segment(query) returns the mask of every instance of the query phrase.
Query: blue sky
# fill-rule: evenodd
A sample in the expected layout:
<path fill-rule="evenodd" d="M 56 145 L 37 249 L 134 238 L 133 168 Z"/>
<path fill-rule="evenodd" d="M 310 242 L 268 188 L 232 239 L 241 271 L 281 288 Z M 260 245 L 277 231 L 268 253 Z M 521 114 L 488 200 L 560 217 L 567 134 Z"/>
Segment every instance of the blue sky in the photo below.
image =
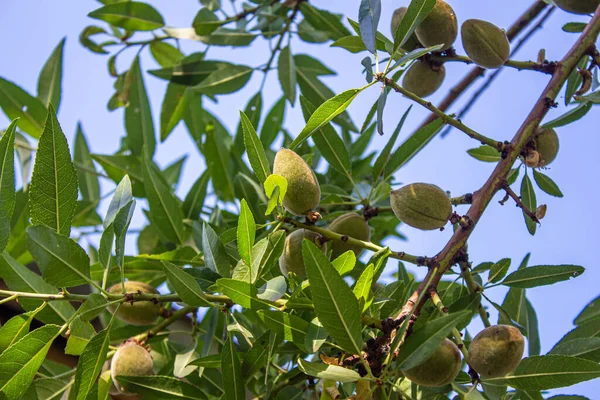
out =
<path fill-rule="evenodd" d="M 512 257 L 514 270 L 527 252 L 532 252 L 530 265 L 576 264 L 587 268 L 582 277 L 552 286 L 528 290 L 528 297 L 537 309 L 544 354 L 573 326 L 572 321 L 581 309 L 599 293 L 600 271 L 595 253 L 599 240 L 597 229 L 600 217 L 595 209 L 599 192 L 597 185 L 600 113 L 595 107 L 585 119 L 558 130 L 561 148 L 558 157 L 544 173 L 554 179 L 566 196 L 560 200 L 537 190 L 538 203 L 548 204 L 548 213 L 535 236 L 529 236 L 521 212 L 509 202 L 503 207 L 493 200 L 469 242 L 469 252 L 474 263 Z M 113 91 L 106 67 L 107 57 L 93 54 L 80 46 L 77 37 L 86 25 L 97 23 L 85 16 L 101 4 L 91 0 L 68 1 L 64 0 L 28 2 L 4 0 L 0 16 L 1 53 L 0 76 L 16 83 L 31 93 L 35 93 L 39 71 L 56 44 L 66 35 L 62 106 L 59 111 L 59 121 L 72 144 L 77 122 L 81 121 L 92 151 L 98 153 L 110 153 L 116 150 L 124 133 L 123 110 L 108 112 L 106 104 Z M 444 139 L 436 138 L 430 145 L 397 174 L 397 180 L 404 183 L 427 182 L 435 184 L 456 195 L 474 191 L 482 185 L 493 169 L 493 164 L 482 163 L 469 157 L 464 151 L 479 145 L 460 132 L 454 131 Z M 532 72 L 506 69 L 463 121 L 476 130 L 499 140 L 511 139 L 548 81 L 548 76 Z M 338 76 L 327 78 L 326 83 L 336 92 L 364 85 L 360 61 L 365 54 L 356 55 L 325 45 L 309 45 L 294 40 L 291 51 L 313 55 L 338 72 Z M 515 58 L 522 60 L 536 59 L 539 50 L 545 47 L 548 60 L 558 60 L 576 40 L 577 35 L 561 32 L 561 26 L 570 21 L 586 21 L 586 17 L 575 16 L 557 10 L 546 24 Z M 183 197 L 205 167 L 181 124 L 164 144 L 158 147 L 156 161 L 163 167 L 189 152 L 178 194 Z M 460 21 L 472 18 L 488 20 L 501 27 L 508 27 L 530 2 L 515 0 L 495 1 L 493 8 L 487 1 L 457 0 L 451 2 Z M 433 255 L 441 249 L 451 235 L 450 228 L 443 232 L 423 232 L 404 226 L 401 231 L 409 236 L 408 242 L 389 241 L 391 248 L 415 254 Z M 238 121 L 238 111 L 259 88 L 262 77 L 257 72 L 244 90 L 233 95 L 219 98 L 219 102 L 208 107 L 220 116 L 230 131 L 235 131 Z M 160 10 L 169 26 L 188 27 L 199 7 L 198 0 L 156 1 L 149 1 Z M 209 54 L 212 59 L 224 59 L 254 66 L 262 64 L 270 57 L 268 43 L 256 41 L 252 48 L 233 52 L 228 48 L 212 48 Z M 389 94 L 385 115 L 386 136 L 375 138 L 371 149 L 381 149 L 410 102 L 397 94 Z M 314 5 L 357 19 L 359 0 L 314 0 Z M 359 96 L 349 109 L 354 122 L 360 125 L 379 92 L 376 87 Z M 163 81 L 144 75 L 157 128 L 162 99 L 166 86 Z M 454 63 L 448 65 L 445 86 L 429 99 L 435 104 L 470 67 Z M 276 75 L 270 73 L 263 96 L 263 114 L 282 95 Z M 400 142 L 427 116 L 427 111 L 415 105 L 400 136 Z M 304 127 L 300 109 L 288 109 L 286 128 L 295 135 Z M 393 10 L 407 2 L 384 0 L 380 30 L 389 33 L 389 19 Z M 585 383 L 556 392 L 584 394 L 593 399 L 593 383 Z M 141 67 L 146 70 L 158 67 L 145 50 Z M 186 42 L 183 48 L 186 53 L 203 50 L 202 44 Z M 548 121 L 565 112 L 564 100 L 561 96 L 559 108 L 551 111 Z M 498 303 L 502 302 L 505 290 L 498 288 L 488 293 Z M 127 68 L 133 54 L 129 54 L 117 65 L 120 71 Z M 0 126 L 6 126 L 8 122 L 4 115 L 0 115 Z M 137 225 L 143 223 L 138 207 Z M 458 110 L 466 95 L 453 110 Z M 130 239 L 128 249 L 135 251 Z M 472 331 L 479 329 L 476 321 Z"/>

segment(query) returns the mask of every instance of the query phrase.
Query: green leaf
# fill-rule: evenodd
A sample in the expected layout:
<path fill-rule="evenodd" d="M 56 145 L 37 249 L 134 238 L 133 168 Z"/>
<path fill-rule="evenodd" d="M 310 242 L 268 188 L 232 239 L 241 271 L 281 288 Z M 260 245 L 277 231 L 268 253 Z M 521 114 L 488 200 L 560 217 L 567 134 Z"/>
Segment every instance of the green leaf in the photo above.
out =
<path fill-rule="evenodd" d="M 61 327 L 56 325 L 46 325 L 31 332 L 5 351 L 0 356 L 0 392 L 4 393 L 7 399 L 12 400 L 19 399 L 26 391 L 42 363 L 55 338 L 61 333 Z"/>
<path fill-rule="evenodd" d="M 80 123 L 78 123 L 74 146 L 74 155 L 73 157 L 77 172 L 78 181 L 82 199 L 92 202 L 100 201 L 100 188 L 95 166 L 92 159 L 89 148 Z"/>
<path fill-rule="evenodd" d="M 59 379 L 49 378 L 38 378 L 33 381 L 21 399 L 60 399 L 63 394 L 71 387 L 71 384 Z M 5 398 L 1 394 L 0 398 Z"/>
<path fill-rule="evenodd" d="M 361 312 L 365 312 L 370 306 L 373 300 L 373 296 L 371 290 L 371 288 L 374 282 L 374 264 L 369 264 L 364 270 L 361 274 L 356 283 L 353 289 L 353 292 L 356 297 L 358 301 Z"/>
<path fill-rule="evenodd" d="M 202 232 L 202 245 L 204 256 L 204 260 L 207 267 L 218 273 L 223 277 L 227 277 L 231 276 L 231 268 L 226 250 L 219 237 L 207 223 L 204 222 Z"/>
<path fill-rule="evenodd" d="M 356 264 L 356 255 L 353 250 L 349 250 L 342 254 L 332 261 L 332 264 L 341 277 L 353 270 Z"/>
<path fill-rule="evenodd" d="M 548 354 L 554 354 L 572 356 L 587 359 L 598 362 L 600 359 L 598 356 L 600 349 L 600 337 L 588 337 L 584 338 L 580 338 L 567 341 L 566 342 L 557 344 Z"/>
<path fill-rule="evenodd" d="M 563 31 L 571 33 L 578 33 L 583 32 L 583 30 L 587 27 L 587 23 L 577 22 L 570 22 L 565 24 L 562 28 Z"/>
<path fill-rule="evenodd" d="M 293 342 L 302 350 L 304 351 L 307 331 L 309 323 L 299 317 L 285 312 L 270 310 L 261 310 L 257 312 L 258 316 L 269 330 L 283 336 L 284 340 Z"/>
<path fill-rule="evenodd" d="M 156 141 L 153 120 L 149 101 L 141 69 L 139 57 L 136 57 L 128 74 L 129 79 L 131 79 L 131 85 L 128 98 L 129 104 L 125 109 L 125 125 L 127 132 L 126 142 L 128 147 L 134 155 L 141 155 L 144 148 L 151 157 L 155 154 Z"/>
<path fill-rule="evenodd" d="M 405 15 L 397 29 L 397 31 L 392 33 L 394 37 L 394 53 L 399 48 L 401 48 L 411 36 L 418 25 L 426 18 L 436 5 L 436 0 L 413 0 L 409 5 L 408 9 Z"/>
<path fill-rule="evenodd" d="M 600 365 L 596 362 L 574 357 L 558 355 L 547 355 L 545 356 L 535 356 L 524 359 L 513 373 L 508 376 L 483 380 L 484 383 L 495 385 L 507 385 L 517 389 L 528 390 L 545 390 L 569 386 L 582 382 L 600 377 Z"/>
<path fill-rule="evenodd" d="M 363 41 L 360 36 L 348 36 L 337 39 L 329 46 L 333 47 L 337 47 L 342 48 L 354 54 L 362 52 L 367 50 Z"/>
<path fill-rule="evenodd" d="M 248 118 L 250 124 L 254 130 L 258 129 L 259 124 L 261 117 L 263 103 L 262 92 L 258 91 L 255 95 L 250 98 L 245 106 L 244 113 Z M 245 140 L 245 133 L 242 118 L 240 118 L 234 139 L 234 144 L 231 151 L 243 155 Z"/>
<path fill-rule="evenodd" d="M 120 27 L 127 30 L 140 31 L 149 31 L 161 28 L 165 25 L 163 18 L 158 11 L 151 6 L 145 3 L 134 1 L 127 1 L 107 5 L 93 11 L 88 14 L 89 17 L 107 22 L 112 25 Z"/>
<path fill-rule="evenodd" d="M 187 94 L 187 87 L 176 83 L 170 82 L 167 87 L 161 108 L 160 119 L 160 135 L 161 141 L 165 141 L 175 128 L 177 125 L 183 118 L 187 109 L 189 100 L 191 96 Z"/>
<path fill-rule="evenodd" d="M 230 29 L 221 27 L 216 30 L 208 37 L 201 37 L 200 40 L 207 44 L 217 46 L 227 46 L 242 47 L 249 46 L 258 35 L 239 29 Z"/>
<path fill-rule="evenodd" d="M 252 247 L 254 243 L 256 232 L 256 225 L 251 211 L 245 199 L 242 199 L 240 203 L 240 212 L 238 220 L 237 233 L 237 243 L 240 256 L 249 268 L 252 269 L 253 265 L 251 264 L 252 254 Z"/>
<path fill-rule="evenodd" d="M 261 277 L 269 273 L 272 268 L 276 265 L 283 251 L 285 243 L 285 233 L 281 230 L 270 234 L 255 244 L 252 250 L 252 259 L 251 282 L 256 282 Z"/>
<path fill-rule="evenodd" d="M 310 56 L 305 54 L 297 54 L 293 56 L 296 67 L 306 73 L 312 74 L 316 76 L 329 75 L 336 75 L 336 72 L 330 69 L 324 65 L 321 61 Z"/>
<path fill-rule="evenodd" d="M 474 158 L 480 161 L 487 162 L 498 163 L 501 159 L 501 154 L 497 150 L 492 147 L 487 145 L 484 145 L 477 148 L 467 150 L 467 153 Z"/>
<path fill-rule="evenodd" d="M 244 112 L 240 111 L 240 117 L 243 130 L 244 143 L 250 164 L 255 174 L 261 183 L 264 183 L 267 178 L 271 173 L 268 160 L 265 151 L 253 125 Z"/>
<path fill-rule="evenodd" d="M 309 362 L 302 359 L 298 359 L 298 363 L 299 369 L 307 375 L 323 379 L 330 379 L 339 382 L 354 382 L 360 380 L 361 376 L 356 371 L 338 366 Z"/>
<path fill-rule="evenodd" d="M 234 197 L 234 192 L 229 163 L 231 156 L 230 152 L 224 145 L 222 138 L 218 138 L 213 124 L 206 125 L 206 135 L 203 152 L 207 166 L 211 176 L 211 181 L 220 200 L 227 201 L 231 201 Z"/>
<path fill-rule="evenodd" d="M 205 201 L 208 184 L 210 178 L 208 171 L 204 171 L 193 185 L 192 187 L 186 196 L 183 205 L 183 212 L 186 219 L 199 219 Z"/>
<path fill-rule="evenodd" d="M 521 200 L 524 206 L 525 207 L 533 213 L 537 208 L 537 202 L 535 192 L 532 184 L 527 174 L 525 174 L 521 184 Z M 528 230 L 531 235 L 535 234 L 537 227 L 537 223 L 535 222 L 523 211 L 523 216 Z"/>
<path fill-rule="evenodd" d="M 192 25 L 197 35 L 202 36 L 208 36 L 225 23 L 225 21 L 220 21 L 216 15 L 212 11 L 207 8 L 201 8 L 193 20 Z"/>
<path fill-rule="evenodd" d="M 251 283 L 233 279 L 226 278 L 222 278 L 217 280 L 216 284 L 220 287 L 223 293 L 231 298 L 235 304 L 239 304 L 241 307 L 255 310 L 269 308 L 270 304 L 262 300 L 257 297 L 257 288 Z"/>
<path fill-rule="evenodd" d="M 0 106 L 6 115 L 10 120 L 19 119 L 18 124 L 18 128 L 34 138 L 40 138 L 44 125 L 44 121 L 47 115 L 47 111 L 43 103 L 38 99 L 34 97 L 13 83 L 0 77 Z"/>
<path fill-rule="evenodd" d="M 205 295 L 197 281 L 189 274 L 185 270 L 178 267 L 168 261 L 162 261 L 164 271 L 171 286 L 186 304 L 197 307 L 210 307 L 213 305 L 206 299 Z"/>
<path fill-rule="evenodd" d="M 548 176 L 534 169 L 533 172 L 534 179 L 540 189 L 541 189 L 548 194 L 552 196 L 562 198 L 563 194 L 556 183 Z"/>
<path fill-rule="evenodd" d="M 291 53 L 290 47 L 287 46 L 280 51 L 278 62 L 278 78 L 284 94 L 292 106 L 294 105 L 296 96 L 296 68 L 294 58 Z"/>
<path fill-rule="evenodd" d="M 358 354 L 361 350 L 362 336 L 359 304 L 351 290 L 346 283 L 319 248 L 312 242 L 305 240 L 302 245 L 302 249 L 307 275 L 311 284 L 311 291 L 315 308 L 315 313 L 327 331 L 342 349 L 352 354 Z"/>
<path fill-rule="evenodd" d="M 511 259 L 505 258 L 492 265 L 488 278 L 488 282 L 495 283 L 503 279 L 508 271 L 511 264 Z"/>
<path fill-rule="evenodd" d="M 132 391 L 143 396 L 146 399 L 175 399 L 198 400 L 206 400 L 206 396 L 200 387 L 195 386 L 185 381 L 169 376 L 117 376 L 118 381 L 123 383 Z"/>
<path fill-rule="evenodd" d="M 401 167 L 409 161 L 441 130 L 443 123 L 441 119 L 436 119 L 436 120 L 418 130 L 403 142 L 397 150 L 391 156 L 385 168 L 384 179 L 385 181 L 396 172 Z"/>
<path fill-rule="evenodd" d="M 511 287 L 524 288 L 530 288 L 539 286 L 550 285 L 559 282 L 569 280 L 570 278 L 577 277 L 585 271 L 584 267 L 572 265 L 545 266 L 534 266 L 518 270 L 508 275 L 500 284 Z"/>
<path fill-rule="evenodd" d="M 0 139 L 0 252 L 4 251 L 9 241 L 11 228 L 11 220 L 16 202 L 14 160 L 14 148 L 17 120 L 13 120 Z"/>
<path fill-rule="evenodd" d="M 112 319 L 110 325 L 105 329 L 101 331 L 97 334 L 89 341 L 79 359 L 77 365 L 74 383 L 71 389 L 72 395 L 75 400 L 86 400 L 88 395 L 96 385 L 96 381 L 102 370 L 108 350 L 110 342 L 110 337 L 109 333 L 112 325 Z"/>
<path fill-rule="evenodd" d="M 287 288 L 286 279 L 282 276 L 278 276 L 267 281 L 264 285 L 259 288 L 257 295 L 258 298 L 264 300 L 273 302 L 279 300 L 285 295 Z"/>
<path fill-rule="evenodd" d="M 401 370 L 409 369 L 420 364 L 428 358 L 437 348 L 440 344 L 450 333 L 455 326 L 463 319 L 472 313 L 466 310 L 459 312 L 450 314 L 436 319 L 427 323 L 426 325 L 412 333 L 401 348 L 396 360 L 396 364 Z"/>
<path fill-rule="evenodd" d="M 547 129 L 559 127 L 567 125 L 579 120 L 585 116 L 591 109 L 593 104 L 587 101 L 586 102 L 580 103 L 577 107 L 570 110 L 566 113 L 549 122 L 542 125 L 542 128 Z"/>
<path fill-rule="evenodd" d="M 244 65 L 228 65 L 213 72 L 205 79 L 200 83 L 194 86 L 194 90 L 205 95 L 213 96 L 232 93 L 237 91 L 244 87 L 252 75 L 253 69 Z"/>
<path fill-rule="evenodd" d="M 268 176 L 263 185 L 265 189 L 265 193 L 269 199 L 269 204 L 265 215 L 270 214 L 277 205 L 277 204 L 281 204 L 287 192 L 287 180 L 282 176 L 276 174 L 272 174 Z M 273 202 L 270 200 L 274 200 Z"/>
<path fill-rule="evenodd" d="M 184 235 L 183 214 L 180 203 L 171 189 L 164 180 L 151 160 L 150 155 L 144 151 L 144 155 L 142 164 L 144 180 L 144 185 L 150 210 L 150 215 L 152 220 L 160 229 L 162 235 L 173 243 L 180 244 L 184 243 Z"/>
<path fill-rule="evenodd" d="M 114 229 L 115 241 L 115 253 L 117 261 L 117 265 L 120 267 L 122 272 L 123 272 L 125 252 L 125 243 L 127 231 L 131 222 L 136 204 L 136 200 L 132 200 L 119 210 L 112 225 Z"/>
<path fill-rule="evenodd" d="M 221 355 L 219 354 L 213 354 L 215 355 L 211 355 L 198 358 L 190 362 L 188 365 L 192 365 L 200 367 L 209 368 L 220 368 L 221 366 Z"/>
<path fill-rule="evenodd" d="M 310 117 L 306 125 L 300 133 L 288 147 L 292 150 L 303 142 L 345 110 L 362 90 L 363 89 L 350 89 L 339 94 L 321 104 Z"/>
<path fill-rule="evenodd" d="M 286 108 L 285 97 L 282 97 L 275 103 L 265 118 L 265 122 L 262 126 L 260 134 L 260 140 L 265 148 L 269 148 L 281 130 Z"/>
<path fill-rule="evenodd" d="M 586 306 L 575 319 L 574 322 L 575 325 L 580 325 L 584 323 L 594 319 L 600 316 L 600 295 L 593 300 L 589 303 Z"/>
<path fill-rule="evenodd" d="M 367 50 L 373 54 L 376 52 L 376 41 L 377 29 L 381 15 L 381 0 L 362 0 L 359 9 L 359 14 L 360 34 Z"/>
<path fill-rule="evenodd" d="M 58 234 L 48 227 L 42 226 L 31 226 L 27 228 L 28 242 L 27 240 L 28 249 L 37 262 L 44 277 L 47 282 L 58 287 L 70 287 L 82 284 L 90 283 L 90 261 L 88 256 L 85 251 L 74 241 L 67 237 Z"/>
<path fill-rule="evenodd" d="M 180 180 L 182 171 L 185 163 L 187 159 L 188 155 L 186 154 L 181 157 L 164 168 L 162 172 L 164 179 L 169 186 L 173 188 L 176 188 Z"/>
<path fill-rule="evenodd" d="M 383 172 L 389 160 L 392 149 L 394 145 L 408 115 L 412 107 L 411 105 L 403 115 L 401 119 L 393 133 L 391 137 L 388 141 L 375 162 L 372 172 L 372 177 L 374 182 L 377 182 L 380 176 Z"/>
<path fill-rule="evenodd" d="M 66 38 L 63 38 L 54 50 L 47 61 L 41 71 L 38 80 L 38 98 L 47 106 L 51 104 L 58 110 L 60 105 L 61 97 L 63 58 L 63 51 Z"/>
<path fill-rule="evenodd" d="M 116 216 L 119 211 L 132 201 L 132 189 L 131 182 L 128 175 L 124 175 L 116 188 L 112 198 L 103 224 L 104 228 L 108 228 L 114 221 Z"/>
<path fill-rule="evenodd" d="M 0 329 L 0 354 L 24 337 L 29 331 L 31 323 L 38 312 L 45 308 L 46 304 L 44 303 L 39 307 L 32 311 L 21 314 L 17 314 L 6 322 L 4 324 Z"/>
<path fill-rule="evenodd" d="M 166 68 L 176 65 L 180 61 L 186 56 L 182 53 L 179 49 L 168 43 L 164 41 L 152 41 L 149 46 L 151 54 L 157 63 L 161 65 L 161 67 Z"/>
<path fill-rule="evenodd" d="M 76 201 L 78 193 L 77 174 L 71 159 L 67 141 L 55 115 L 54 109 L 50 106 L 44 130 L 39 140 L 29 195 L 31 219 L 34 224 L 46 225 L 62 235 L 69 236 L 72 220 L 76 207 Z"/>
<path fill-rule="evenodd" d="M 321 31 L 326 32 L 331 39 L 335 40 L 351 34 L 340 21 L 340 17 L 327 11 L 316 8 L 305 2 L 300 3 L 300 11 L 308 22 L 314 27 Z"/>
<path fill-rule="evenodd" d="M 228 400 L 245 400 L 245 394 L 244 381 L 242 375 L 241 363 L 237 355 L 237 351 L 234 345 L 231 333 L 228 332 L 228 335 L 222 350 L 221 357 L 221 367 L 223 383 L 223 387 L 225 391 L 225 398 Z"/>

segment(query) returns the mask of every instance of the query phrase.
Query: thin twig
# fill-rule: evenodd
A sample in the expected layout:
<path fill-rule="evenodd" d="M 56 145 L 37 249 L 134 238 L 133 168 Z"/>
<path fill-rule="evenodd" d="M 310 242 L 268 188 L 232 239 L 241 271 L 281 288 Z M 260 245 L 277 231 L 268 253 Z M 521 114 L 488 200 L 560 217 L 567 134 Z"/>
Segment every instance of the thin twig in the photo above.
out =
<path fill-rule="evenodd" d="M 523 204 L 521 199 L 512 189 L 508 184 L 505 184 L 503 188 L 508 196 L 513 199 L 518 207 L 522 209 L 525 214 L 534 222 L 539 223 L 540 221 L 536 215 L 535 210 L 530 210 Z M 504 204 L 504 199 L 499 203 Z"/>

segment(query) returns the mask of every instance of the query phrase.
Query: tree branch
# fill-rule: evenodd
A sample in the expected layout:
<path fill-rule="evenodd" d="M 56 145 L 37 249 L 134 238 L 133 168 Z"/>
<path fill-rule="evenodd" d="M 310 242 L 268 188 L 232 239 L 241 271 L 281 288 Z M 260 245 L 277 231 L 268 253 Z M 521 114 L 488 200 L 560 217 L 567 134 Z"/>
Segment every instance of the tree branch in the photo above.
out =
<path fill-rule="evenodd" d="M 540 72 L 551 75 L 556 67 L 556 62 L 545 61 L 540 63 L 532 61 L 523 61 L 509 60 L 503 65 L 506 67 L 510 67 L 519 70 L 528 70 Z M 461 62 L 467 64 L 471 64 L 475 63 L 467 56 L 455 55 L 447 55 L 435 54 L 430 56 L 430 60 L 441 62 Z"/>

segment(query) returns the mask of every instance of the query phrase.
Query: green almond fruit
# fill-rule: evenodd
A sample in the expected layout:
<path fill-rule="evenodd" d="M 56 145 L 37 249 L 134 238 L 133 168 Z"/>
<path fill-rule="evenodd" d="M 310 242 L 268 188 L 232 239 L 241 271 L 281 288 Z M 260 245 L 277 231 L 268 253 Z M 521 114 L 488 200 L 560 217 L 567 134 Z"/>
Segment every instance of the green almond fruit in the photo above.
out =
<path fill-rule="evenodd" d="M 445 338 L 438 348 L 434 352 L 430 357 L 421 364 L 415 367 L 402 371 L 406 378 L 419 385 L 429 387 L 443 387 L 454 381 L 461 369 L 461 356 L 458 347 L 450 340 Z"/>
<path fill-rule="evenodd" d="M 442 44 L 443 46 L 439 51 L 447 50 L 452 46 L 456 39 L 458 34 L 458 24 L 456 15 L 452 7 L 442 0 L 437 0 L 436 4 L 431 12 L 421 23 L 415 30 L 417 38 L 424 47 L 430 47 Z"/>
<path fill-rule="evenodd" d="M 289 272 L 292 272 L 302 278 L 306 276 L 305 266 L 302 251 L 302 244 L 305 238 L 314 243 L 324 251 L 326 250 L 325 243 L 321 243 L 320 235 L 314 232 L 304 229 L 298 229 L 287 236 L 286 239 L 283 252 L 279 260 L 280 269 L 283 275 L 287 277 Z"/>
<path fill-rule="evenodd" d="M 500 67 L 508 60 L 510 52 L 510 45 L 505 31 L 486 21 L 474 19 L 470 19 L 463 23 L 461 29 L 461 34 L 463 46 L 467 54 L 473 62 L 482 67 L 492 69 Z"/>
<path fill-rule="evenodd" d="M 469 347 L 468 364 L 480 375 L 485 378 L 491 378 L 504 376 L 516 369 L 522 359 L 524 351 L 524 337 L 516 327 L 507 325 L 496 325 L 487 328 L 482 331 L 474 338 Z"/>
<path fill-rule="evenodd" d="M 535 142 L 535 147 L 540 157 L 539 166 L 546 166 L 553 162 L 557 155 L 559 150 L 559 139 L 557 134 L 554 129 L 539 129 L 536 135 Z"/>
<path fill-rule="evenodd" d="M 117 313 L 117 317 L 121 320 L 131 325 L 140 326 L 152 325 L 160 315 L 161 307 L 159 303 L 155 303 L 151 301 L 137 301 L 135 302 L 124 302 Z M 153 287 L 143 282 L 131 281 L 125 282 L 125 293 L 140 293 L 161 294 Z M 108 289 L 109 293 L 114 294 L 123 294 L 121 282 Z M 108 307 L 110 313 L 114 313 L 117 307 L 115 304 Z"/>
<path fill-rule="evenodd" d="M 427 62 L 419 61 L 415 61 L 404 74 L 402 85 L 403 88 L 415 94 L 420 97 L 426 97 L 432 94 L 439 89 L 443 82 L 446 74 L 444 65 L 434 66 Z"/>
<path fill-rule="evenodd" d="M 276 155 L 274 163 L 274 168 L 273 173 L 285 177 L 288 183 L 287 192 L 283 201 L 284 207 L 291 213 L 298 216 L 304 216 L 308 214 L 319 205 L 321 195 L 320 186 L 314 172 L 306 162 L 297 154 L 293 150 L 281 149 Z"/>
<path fill-rule="evenodd" d="M 391 192 L 391 204 L 394 214 L 403 222 L 412 227 L 423 230 L 433 230 L 442 228 L 448 221 L 452 213 L 452 206 L 450 200 L 445 192 L 437 186 L 423 183 L 414 183 Z"/>
<path fill-rule="evenodd" d="M 554 0 L 554 1 L 558 7 L 565 11 L 576 14 L 589 14 L 594 13 L 597 8 L 600 4 L 600 0 Z"/>
<path fill-rule="evenodd" d="M 113 383 L 119 392 L 126 395 L 135 394 L 127 390 L 126 386 L 116 380 L 118 376 L 146 376 L 154 374 L 153 365 L 153 361 L 147 349 L 134 341 L 128 341 L 120 346 L 113 356 L 110 367 L 111 372 L 111 376 Z"/>
<path fill-rule="evenodd" d="M 357 213 L 347 213 L 337 218 L 329 225 L 328 229 L 339 234 L 348 236 L 352 238 L 364 241 L 370 241 L 371 230 L 365 219 Z M 347 251 L 352 250 L 358 259 L 363 249 L 358 246 L 352 245 L 347 242 L 336 240 L 331 242 L 332 244 L 332 259 L 336 258 Z"/>
<path fill-rule="evenodd" d="M 393 12 L 391 23 L 391 28 L 392 38 L 394 38 L 402 20 L 404 17 L 408 9 L 407 7 L 400 7 Z M 405 44 L 403 45 L 403 49 L 409 52 L 421 46 L 414 32 L 407 40 Z"/>

